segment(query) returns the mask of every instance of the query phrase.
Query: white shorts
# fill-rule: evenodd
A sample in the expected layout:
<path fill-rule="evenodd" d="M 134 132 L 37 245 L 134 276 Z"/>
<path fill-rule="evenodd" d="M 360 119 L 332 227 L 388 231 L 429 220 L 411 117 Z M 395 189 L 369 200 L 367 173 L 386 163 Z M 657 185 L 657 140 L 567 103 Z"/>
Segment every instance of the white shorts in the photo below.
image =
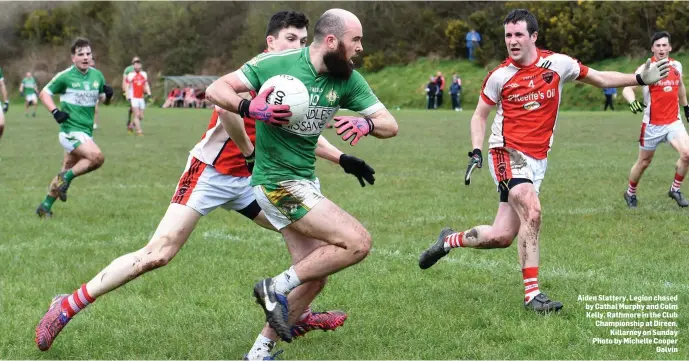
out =
<path fill-rule="evenodd" d="M 32 102 L 33 104 L 37 104 L 37 96 L 34 92 L 34 94 L 29 94 L 25 96 L 25 101 L 28 102 Z"/>
<path fill-rule="evenodd" d="M 250 183 L 250 177 L 236 177 L 220 173 L 213 167 L 202 162 L 193 156 L 189 156 L 185 170 L 180 179 L 176 190 L 170 202 L 188 206 L 204 216 L 219 207 L 229 210 L 241 211 L 249 206 L 255 199 Z"/>
<path fill-rule="evenodd" d="M 146 109 L 145 108 L 145 100 L 142 98 L 131 98 L 131 99 L 130 103 L 132 108 Z"/>
<path fill-rule="evenodd" d="M 669 142 L 680 133 L 688 134 L 681 119 L 680 119 L 670 124 L 664 125 L 657 125 L 642 123 L 639 140 L 639 145 L 640 149 L 652 151 L 656 150 L 659 143 L 665 142 Z"/>
<path fill-rule="evenodd" d="M 321 194 L 319 179 L 313 181 L 307 180 L 291 180 L 270 184 L 259 185 L 252 188 L 259 205 L 272 225 L 278 230 L 282 229 L 305 216 L 316 204 L 325 197 Z"/>
<path fill-rule="evenodd" d="M 59 136 L 58 134 L 60 144 L 62 145 L 66 152 L 71 153 L 75 149 L 82 144 L 94 139 L 86 133 L 77 131 L 67 133 L 63 132 L 59 132 Z"/>
<path fill-rule="evenodd" d="M 500 147 L 502 148 L 493 148 L 489 150 L 488 162 L 491 174 L 500 192 L 501 183 L 506 189 L 508 180 L 517 178 L 530 180 L 533 184 L 537 193 L 538 193 L 547 168 L 547 158 L 538 160 L 527 155 L 519 151 L 513 149 Z"/>

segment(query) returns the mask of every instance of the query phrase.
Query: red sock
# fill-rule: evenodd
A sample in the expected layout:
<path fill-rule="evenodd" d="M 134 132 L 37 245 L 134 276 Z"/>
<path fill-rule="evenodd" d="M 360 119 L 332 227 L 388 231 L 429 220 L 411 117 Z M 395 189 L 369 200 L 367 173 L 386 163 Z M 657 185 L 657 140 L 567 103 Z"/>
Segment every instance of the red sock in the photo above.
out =
<path fill-rule="evenodd" d="M 627 193 L 631 196 L 636 195 L 636 190 L 638 183 L 630 180 L 629 183 Z"/>
<path fill-rule="evenodd" d="M 522 273 L 524 282 L 525 290 L 525 303 L 530 302 L 533 297 L 537 296 L 540 292 L 538 287 L 538 283 L 537 279 L 538 275 L 538 267 L 531 267 L 522 269 Z"/>
<path fill-rule="evenodd" d="M 672 184 L 671 189 L 672 192 L 676 192 L 679 191 L 684 177 L 676 173 Z"/>
<path fill-rule="evenodd" d="M 445 237 L 444 242 L 444 248 L 447 250 L 454 248 L 463 247 L 463 240 L 464 232 L 460 232 L 458 233 L 454 233 Z"/>
<path fill-rule="evenodd" d="M 95 301 L 88 293 L 86 289 L 86 284 L 83 284 L 80 288 L 74 291 L 74 293 L 64 299 L 63 300 L 61 306 L 63 311 L 71 318 L 91 303 Z"/>

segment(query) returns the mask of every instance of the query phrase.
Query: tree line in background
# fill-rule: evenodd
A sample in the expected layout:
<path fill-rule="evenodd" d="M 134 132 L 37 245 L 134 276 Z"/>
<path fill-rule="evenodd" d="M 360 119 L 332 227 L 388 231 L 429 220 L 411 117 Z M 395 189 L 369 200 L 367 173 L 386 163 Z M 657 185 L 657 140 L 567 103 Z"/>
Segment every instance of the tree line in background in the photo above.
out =
<path fill-rule="evenodd" d="M 407 64 L 420 57 L 462 58 L 466 56 L 465 34 L 474 27 L 482 36 L 481 46 L 476 53 L 476 62 L 481 65 L 493 64 L 506 56 L 503 38 L 502 18 L 513 8 L 527 8 L 537 16 L 540 25 L 539 46 L 552 50 L 564 52 L 584 62 L 634 54 L 649 49 L 649 38 L 656 30 L 668 30 L 673 36 L 674 51 L 683 47 L 689 34 L 689 2 L 596 2 L 586 1 L 564 2 L 296 2 L 282 3 L 260 2 L 90 2 L 36 3 L 18 10 L 10 20 L 5 15 L 2 26 L 0 64 L 5 69 L 8 63 L 17 62 L 51 74 L 69 65 L 68 45 L 77 36 L 87 36 L 92 42 L 98 66 L 117 86 L 118 76 L 134 55 L 141 56 L 150 75 L 179 75 L 184 74 L 219 75 L 237 68 L 264 48 L 266 23 L 269 15 L 280 10 L 290 9 L 302 11 L 311 19 L 310 33 L 318 18 L 327 8 L 338 7 L 347 9 L 359 16 L 364 28 L 364 55 L 355 61 L 364 71 L 375 72 L 389 65 Z"/>

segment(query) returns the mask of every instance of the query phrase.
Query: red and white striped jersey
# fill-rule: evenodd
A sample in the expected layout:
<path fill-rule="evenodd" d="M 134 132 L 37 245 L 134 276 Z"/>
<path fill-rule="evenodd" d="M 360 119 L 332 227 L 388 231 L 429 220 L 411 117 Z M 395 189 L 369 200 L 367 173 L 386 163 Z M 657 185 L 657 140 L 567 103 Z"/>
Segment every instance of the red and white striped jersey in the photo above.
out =
<path fill-rule="evenodd" d="M 497 106 L 497 112 L 491 130 L 489 141 L 489 148 L 506 147 L 518 150 L 536 159 L 545 159 L 550 149 L 558 116 L 562 90 L 565 82 L 581 79 L 587 75 L 588 68 L 569 56 L 545 50 L 539 50 L 539 56 L 535 62 L 527 66 L 521 66 L 515 63 L 509 58 L 488 74 L 482 86 L 481 97 L 486 103 Z"/>
<path fill-rule="evenodd" d="M 219 116 L 218 110 L 224 111 L 216 106 L 212 114 L 207 131 L 204 134 L 201 139 L 190 152 L 192 156 L 204 163 L 213 166 L 220 173 L 237 177 L 248 177 L 251 175 L 248 170 L 245 163 L 245 159 L 237 146 L 230 138 L 223 126 Z M 244 118 L 244 123 L 247 134 L 254 145 L 255 143 L 256 133 L 255 120 L 248 118 Z"/>
<path fill-rule="evenodd" d="M 643 123 L 657 125 L 666 125 L 674 122 L 681 118 L 678 94 L 683 72 L 681 63 L 671 58 L 669 59 L 670 67 L 670 72 L 666 79 L 663 79 L 651 85 L 643 86 L 643 95 L 644 103 L 648 106 L 644 109 L 643 118 Z M 636 73 L 640 73 L 644 65 L 642 65 L 637 69 Z M 654 56 L 651 59 L 652 62 L 658 61 Z"/>
<path fill-rule="evenodd" d="M 131 93 L 133 98 L 140 99 L 144 97 L 144 92 L 147 81 L 147 73 L 142 70 L 138 72 L 134 71 L 130 72 L 127 76 L 127 81 L 130 85 L 132 93 Z"/>

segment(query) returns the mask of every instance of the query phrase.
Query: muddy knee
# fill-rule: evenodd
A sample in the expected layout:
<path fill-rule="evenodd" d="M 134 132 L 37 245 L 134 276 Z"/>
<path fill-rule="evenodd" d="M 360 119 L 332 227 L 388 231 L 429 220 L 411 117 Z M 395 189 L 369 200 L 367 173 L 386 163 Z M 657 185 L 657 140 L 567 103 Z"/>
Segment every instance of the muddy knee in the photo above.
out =
<path fill-rule="evenodd" d="M 369 254 L 372 243 L 371 235 L 363 228 L 357 240 L 353 244 L 351 250 L 353 255 L 357 262 L 362 260 Z"/>
<path fill-rule="evenodd" d="M 516 235 L 514 234 L 509 234 L 506 233 L 499 235 L 491 240 L 491 245 L 492 243 L 493 248 L 506 248 L 511 246 L 514 240 Z"/>
<path fill-rule="evenodd" d="M 171 236 L 162 236 L 155 239 L 140 251 L 139 265 L 137 267 L 140 271 L 142 273 L 167 265 L 175 256 L 179 250 Z"/>
<path fill-rule="evenodd" d="M 88 158 L 91 164 L 90 168 L 94 169 L 98 168 L 103 165 L 104 161 L 104 155 L 100 152 L 91 155 L 90 154 Z"/>

